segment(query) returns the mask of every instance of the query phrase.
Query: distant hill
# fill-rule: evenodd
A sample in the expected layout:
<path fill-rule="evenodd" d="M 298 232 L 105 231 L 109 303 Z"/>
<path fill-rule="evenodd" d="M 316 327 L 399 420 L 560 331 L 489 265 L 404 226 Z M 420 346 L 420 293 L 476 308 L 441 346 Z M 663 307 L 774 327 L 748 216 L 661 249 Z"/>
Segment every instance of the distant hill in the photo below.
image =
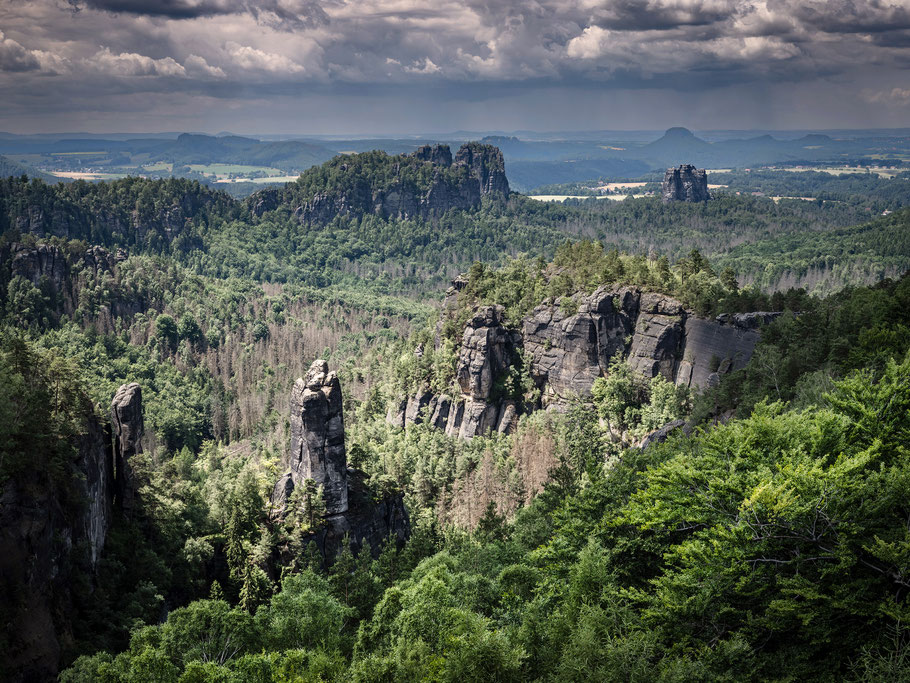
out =
<path fill-rule="evenodd" d="M 307 142 L 299 141 L 262 142 L 254 139 L 235 136 L 218 137 L 194 134 L 181 134 L 177 140 L 158 150 L 150 151 L 153 159 L 166 161 L 181 165 L 215 163 L 269 166 L 282 169 L 304 169 L 325 162 L 337 154 L 327 147 Z"/>
<path fill-rule="evenodd" d="M 61 182 L 61 179 L 29 166 L 14 161 L 4 156 L 0 156 L 0 178 L 4 178 L 12 176 L 17 177 L 25 175 L 31 178 L 38 178 L 49 183 Z"/>

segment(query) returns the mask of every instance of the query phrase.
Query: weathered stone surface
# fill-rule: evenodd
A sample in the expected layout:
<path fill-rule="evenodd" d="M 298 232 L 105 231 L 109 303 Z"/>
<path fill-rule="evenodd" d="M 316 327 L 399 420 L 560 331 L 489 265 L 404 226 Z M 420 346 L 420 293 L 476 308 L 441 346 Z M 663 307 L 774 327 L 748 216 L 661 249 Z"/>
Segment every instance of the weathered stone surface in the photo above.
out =
<path fill-rule="evenodd" d="M 499 434 L 509 434 L 514 430 L 518 417 L 516 403 L 513 401 L 504 401 L 500 410 L 499 415 L 498 424 L 496 429 Z"/>
<path fill-rule="evenodd" d="M 474 142 L 463 145 L 455 156 L 455 164 L 463 164 L 469 168 L 472 174 L 479 182 L 481 195 L 500 194 L 508 196 L 510 189 L 505 173 L 504 160 L 501 150 L 495 147 Z"/>
<path fill-rule="evenodd" d="M 60 291 L 64 285 L 67 271 L 65 255 L 57 246 L 45 244 L 32 247 L 16 244 L 11 247 L 11 274 L 14 276 L 18 275 L 38 286 L 44 277 L 53 287 L 55 291 Z"/>
<path fill-rule="evenodd" d="M 291 444 L 287 464 L 289 469 L 275 484 L 271 501 L 281 516 L 294 490 L 306 479 L 313 479 L 318 486 L 322 486 L 326 512 L 322 525 L 306 539 L 316 543 L 326 564 L 331 564 L 342 548 L 346 538 L 356 552 L 368 540 L 375 556 L 379 553 L 384 543 L 391 535 L 401 546 L 410 534 L 409 518 L 401 495 L 384 495 L 377 500 L 366 484 L 366 476 L 358 470 L 348 468 L 345 448 L 341 388 L 336 374 L 329 371 L 326 361 L 315 360 L 305 377 L 296 381 L 291 393 Z M 399 403 L 403 412 L 406 404 Z"/>
<path fill-rule="evenodd" d="M 453 437 L 459 435 L 462 422 L 464 417 L 465 407 L 465 400 L 458 400 L 452 404 L 446 425 L 446 434 Z"/>
<path fill-rule="evenodd" d="M 460 438 L 468 440 L 475 436 L 487 434 L 496 428 L 499 409 L 498 405 L 487 403 L 484 399 L 472 399 L 466 401 L 464 405 L 464 412 L 458 434 Z"/>
<path fill-rule="evenodd" d="M 431 145 L 423 145 L 410 155 L 424 161 L 446 167 L 452 165 L 453 161 L 452 155 L 449 146 L 444 144 L 435 144 Z"/>
<path fill-rule="evenodd" d="M 751 313 L 719 316 L 714 320 L 691 317 L 686 322 L 681 358 L 676 378 L 676 384 L 691 387 L 700 387 L 712 386 L 719 381 L 720 375 L 743 368 L 751 358 L 756 344 L 760 337 L 760 326 L 774 320 L 778 313 Z"/>
<path fill-rule="evenodd" d="M 576 295 L 571 306 L 546 301 L 521 321 L 520 332 L 511 332 L 504 326 L 502 306 L 481 306 L 466 324 L 459 352 L 455 378 L 461 393 L 448 407 L 447 420 L 436 415 L 440 402 L 424 394 L 413 397 L 409 407 L 426 404 L 430 421 L 449 435 L 468 439 L 494 430 L 504 432 L 513 428 L 519 414 L 539 407 L 560 410 L 575 396 L 587 398 L 596 379 L 605 376 L 614 357 L 625 357 L 632 369 L 649 379 L 661 373 L 668 381 L 698 389 L 714 385 L 722 374 L 742 368 L 748 361 L 759 338 L 760 328 L 780 314 L 760 312 L 719 316 L 715 319 L 699 318 L 670 296 L 627 287 L 619 288 L 601 287 L 589 296 Z M 540 406 L 519 404 L 493 391 L 496 383 L 521 357 L 529 363 L 527 370 L 541 393 Z M 453 287 L 448 296 L 458 291 Z"/>
<path fill-rule="evenodd" d="M 374 494 L 366 484 L 366 476 L 361 472 L 352 470 L 348 479 L 349 487 L 349 507 L 345 513 L 326 517 L 323 526 L 304 542 L 315 542 L 326 565 L 331 565 L 343 548 L 346 536 L 353 551 L 358 552 L 368 541 L 373 557 L 377 557 L 390 537 L 401 548 L 410 536 L 410 522 L 408 513 L 401 495 L 388 495 L 381 498 L 378 502 L 374 500 Z"/>
<path fill-rule="evenodd" d="M 589 297 L 581 299 L 576 315 L 568 315 L 557 305 L 544 305 L 537 307 L 531 315 L 522 321 L 523 344 L 531 359 L 530 374 L 542 391 L 544 404 L 567 399 L 573 395 L 587 396 L 595 379 L 605 373 L 612 357 L 625 351 L 628 337 L 632 334 L 639 305 L 640 293 L 632 288 L 624 288 L 615 292 L 603 286 Z"/>
<path fill-rule="evenodd" d="M 137 383 L 128 383 L 120 386 L 113 399 L 111 407 L 111 420 L 113 432 L 113 442 L 115 489 L 115 505 L 129 517 L 134 506 L 135 488 L 129 459 L 134 455 L 142 452 L 141 440 L 144 434 L 144 419 L 141 386 Z"/>
<path fill-rule="evenodd" d="M 665 203 L 674 201 L 701 202 L 711 199 L 708 190 L 707 175 L 705 169 L 697 169 L 689 164 L 684 164 L 676 168 L 667 169 L 662 188 L 662 198 Z"/>
<path fill-rule="evenodd" d="M 322 486 L 327 514 L 339 514 L 347 510 L 347 467 L 345 446 L 341 388 L 336 373 L 329 372 L 327 363 L 321 359 L 313 362 L 305 377 L 297 379 L 292 390 L 290 405 L 291 444 L 287 460 L 292 488 L 299 486 L 304 479 L 313 479 L 318 486 Z M 276 486 L 272 500 L 282 505 L 287 501 L 283 494 L 288 493 L 288 482 L 284 481 L 282 490 Z"/>
<path fill-rule="evenodd" d="M 476 143 L 468 143 L 460 148 L 453 161 L 448 145 L 427 145 L 408 155 L 403 155 L 398 168 L 407 156 L 431 166 L 432 180 L 426 190 L 420 190 L 411 182 L 397 179 L 383 187 L 374 187 L 364 178 L 355 178 L 340 191 L 330 190 L 316 194 L 293 211 L 300 222 L 316 226 L 326 224 L 339 215 L 359 216 L 370 213 L 388 219 L 428 219 L 454 209 L 468 210 L 478 208 L 483 197 L 492 194 L 508 195 L 510 190 L 505 174 L 502 154 L 497 148 Z M 281 191 L 270 194 L 256 193 L 251 208 L 257 215 L 273 209 L 280 203 Z M 347 165 L 341 164 L 341 171 L 347 170 Z"/>
<path fill-rule="evenodd" d="M 405 419 L 408 402 L 408 397 L 404 396 L 400 396 L 396 401 L 389 405 L 388 411 L 386 417 L 386 421 L 390 424 L 402 428 L 405 426 Z"/>
<path fill-rule="evenodd" d="M 456 372 L 456 380 L 464 396 L 483 401 L 488 400 L 495 379 L 511 365 L 514 343 L 511 333 L 502 324 L 503 307 L 499 306 L 486 306 L 480 308 L 468 323 L 464 332 Z"/>
<path fill-rule="evenodd" d="M 418 424 L 427 420 L 431 415 L 436 406 L 431 404 L 435 399 L 434 395 L 428 390 L 423 390 L 408 398 L 405 414 L 405 423 Z"/>
<path fill-rule="evenodd" d="M 446 427 L 451 406 L 451 398 L 446 395 L 441 395 L 436 402 L 434 409 L 431 414 L 429 424 L 437 429 L 445 429 Z"/>
<path fill-rule="evenodd" d="M 660 373 L 668 380 L 674 381 L 680 354 L 680 349 L 683 337 L 683 327 L 684 315 L 665 315 L 641 312 L 638 318 L 632 340 L 628 361 L 632 369 L 650 379 Z"/>
<path fill-rule="evenodd" d="M 63 646 L 72 639 L 72 625 L 77 605 L 73 595 L 75 586 L 93 591 L 97 566 L 111 523 L 113 472 L 110 431 L 99 420 L 88 397 L 82 397 L 77 413 L 80 421 L 80 434 L 74 438 L 75 457 L 70 461 L 60 463 L 64 469 L 51 478 L 40 468 L 25 468 L 4 481 L 0 489 L 0 573 L 5 601 L 4 616 L 3 681 L 18 682 L 55 680 Z M 68 492 L 64 493 L 52 481 L 66 476 Z"/>

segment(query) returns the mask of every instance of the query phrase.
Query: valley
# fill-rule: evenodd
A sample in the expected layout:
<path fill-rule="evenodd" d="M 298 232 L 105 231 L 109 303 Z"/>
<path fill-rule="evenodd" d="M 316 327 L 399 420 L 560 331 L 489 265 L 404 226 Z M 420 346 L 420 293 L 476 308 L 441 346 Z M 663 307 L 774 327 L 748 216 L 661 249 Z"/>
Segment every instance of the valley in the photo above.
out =
<path fill-rule="evenodd" d="M 512 191 L 507 157 L 495 146 L 471 141 L 456 148 L 428 143 L 402 155 L 375 151 L 336 156 L 288 181 L 236 199 L 218 189 L 241 172 L 284 181 L 267 167 L 213 162 L 188 166 L 217 180 L 135 178 L 53 184 L 16 176 L 0 181 L 0 383 L 0 424 L 9 438 L 0 455 L 4 523 L 0 546 L 7 589 L 32 607 L 5 600 L 5 676 L 68 680 L 140 680 L 152 660 L 163 681 L 198 675 L 248 679 L 252 670 L 288 670 L 334 680 L 372 680 L 374 668 L 393 678 L 421 677 L 440 660 L 455 678 L 478 662 L 497 679 L 560 678 L 583 656 L 605 672 L 625 671 L 588 638 L 615 618 L 628 620 L 628 630 L 612 647 L 643 670 L 691 666 L 707 679 L 736 668 L 739 643 L 750 643 L 759 677 L 777 676 L 799 651 L 807 673 L 857 671 L 857 643 L 873 642 L 887 654 L 888 621 L 841 596 L 843 575 L 862 598 L 890 605 L 900 571 L 901 504 L 910 292 L 910 221 L 902 179 L 763 169 L 703 172 L 684 165 L 640 181 L 587 181 L 617 194 L 544 202 Z M 841 624 L 824 639 L 837 644 L 837 658 L 786 611 L 809 608 L 774 582 L 792 582 L 795 557 L 818 619 Z M 207 624 L 235 624 L 236 652 L 217 663 L 195 652 L 196 638 L 226 638 Z M 804 537 L 822 490 L 835 491 L 823 514 L 852 531 Z M 809 554 L 820 542 L 838 557 L 838 575 Z M 679 613 L 679 594 L 723 608 Z M 723 591 L 692 580 L 732 573 Z M 29 552 L 47 558 L 46 570 L 23 571 Z M 872 490 L 886 507 L 856 516 Z M 781 187 L 818 198 L 774 201 Z M 681 655 L 664 633 L 683 634 L 690 649 Z M 703 635 L 723 625 L 723 646 Z M 896 545 L 868 547 L 870 534 Z"/>

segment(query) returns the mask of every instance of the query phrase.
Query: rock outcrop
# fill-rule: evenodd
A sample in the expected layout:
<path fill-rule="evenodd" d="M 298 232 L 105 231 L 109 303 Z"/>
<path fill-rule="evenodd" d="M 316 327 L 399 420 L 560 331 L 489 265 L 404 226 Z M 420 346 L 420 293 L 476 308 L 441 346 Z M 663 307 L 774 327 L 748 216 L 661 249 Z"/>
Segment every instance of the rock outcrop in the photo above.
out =
<path fill-rule="evenodd" d="M 341 387 L 336 373 L 330 372 L 325 360 L 315 360 L 305 377 L 297 380 L 293 387 L 290 402 L 291 443 L 285 464 L 289 470 L 275 484 L 271 502 L 280 517 L 286 515 L 293 491 L 309 479 L 322 488 L 326 514 L 319 528 L 308 540 L 316 543 L 326 562 L 330 564 L 341 549 L 345 537 L 356 551 L 367 540 L 375 553 L 380 551 L 382 543 L 392 535 L 402 544 L 410 534 L 409 519 L 401 495 L 388 495 L 377 498 L 367 485 L 365 474 L 347 466 Z M 426 411 L 415 410 L 415 414 L 425 415 Z"/>
<path fill-rule="evenodd" d="M 403 398 L 389 410 L 388 420 L 399 427 L 427 420 L 450 435 L 468 439 L 494 431 L 509 433 L 520 413 L 542 408 L 565 406 L 573 397 L 587 398 L 596 379 L 605 376 L 614 357 L 623 357 L 635 371 L 649 379 L 659 374 L 679 385 L 698 390 L 715 385 L 723 374 L 743 368 L 751 357 L 763 325 L 772 321 L 779 313 L 724 314 L 711 319 L 698 316 L 670 296 L 642 291 L 635 287 L 612 288 L 603 286 L 589 296 L 575 295 L 573 307 L 544 302 L 522 320 L 515 332 L 506 327 L 501 306 L 484 306 L 477 309 L 463 331 L 456 369 L 456 382 L 461 394 L 453 400 L 446 396 L 435 397 L 427 388 L 412 396 Z M 502 393 L 500 381 L 522 361 L 529 363 L 527 371 L 540 392 L 539 405 L 526 405 Z M 447 311 L 459 291 L 453 287 L 447 294 Z"/>
<path fill-rule="evenodd" d="M 707 175 L 705 169 L 696 169 L 693 165 L 684 164 L 676 168 L 667 169 L 662 188 L 662 198 L 665 203 L 674 201 L 697 202 L 704 202 L 711 198 L 708 190 Z"/>
<path fill-rule="evenodd" d="M 113 444 L 115 487 L 114 503 L 127 516 L 131 515 L 135 500 L 135 484 L 129 459 L 136 454 L 142 452 L 141 440 L 144 434 L 144 419 L 141 388 L 138 383 L 131 383 L 120 386 L 114 397 L 111 407 L 111 422 L 113 430 Z"/>
<path fill-rule="evenodd" d="M 66 259 L 62 251 L 55 245 L 43 244 L 33 247 L 29 247 L 19 244 L 14 244 L 11 248 L 11 255 L 10 268 L 12 276 L 20 276 L 38 286 L 44 279 L 58 292 L 64 288 L 67 271 Z"/>
<path fill-rule="evenodd" d="M 376 215 L 386 219 L 428 219 L 454 209 L 468 210 L 478 208 L 483 197 L 493 195 L 508 196 L 510 191 L 501 150 L 477 143 L 469 143 L 462 146 L 453 158 L 448 145 L 424 145 L 412 153 L 390 157 L 377 152 L 355 158 L 340 158 L 327 162 L 335 176 L 342 179 L 328 186 L 322 179 L 313 180 L 317 191 L 301 196 L 297 185 L 260 191 L 250 197 L 248 204 L 253 214 L 257 216 L 287 204 L 300 222 L 312 226 L 322 226 L 339 216 Z M 372 169 L 368 174 L 363 172 L 364 164 Z"/>
<path fill-rule="evenodd" d="M 298 378 L 293 386 L 290 402 L 290 420 L 291 440 L 288 464 L 289 470 L 275 488 L 284 503 L 288 495 L 306 479 L 312 479 L 322 488 L 327 515 L 343 514 L 348 508 L 347 467 L 344 434 L 341 387 L 336 373 L 329 372 L 327 363 L 323 360 L 315 360 L 304 378 Z"/>
<path fill-rule="evenodd" d="M 27 468 L 3 482 L 0 492 L 0 604 L 4 605 L 1 636 L 4 644 L 0 678 L 12 682 L 55 680 L 62 651 L 73 643 L 72 623 L 79 604 L 91 599 L 95 572 L 111 525 L 114 480 L 111 433 L 96 414 L 88 397 L 79 397 L 80 433 L 75 438 L 72 460 L 63 464 L 64 470 L 52 476 L 38 468 Z"/>
<path fill-rule="evenodd" d="M 456 381 L 461 393 L 455 410 L 449 409 L 446 424 L 446 433 L 468 439 L 498 428 L 501 397 L 496 395 L 496 383 L 507 371 L 513 362 L 518 335 L 509 331 L 503 324 L 504 309 L 500 306 L 487 306 L 479 308 L 465 326 L 456 369 Z"/>

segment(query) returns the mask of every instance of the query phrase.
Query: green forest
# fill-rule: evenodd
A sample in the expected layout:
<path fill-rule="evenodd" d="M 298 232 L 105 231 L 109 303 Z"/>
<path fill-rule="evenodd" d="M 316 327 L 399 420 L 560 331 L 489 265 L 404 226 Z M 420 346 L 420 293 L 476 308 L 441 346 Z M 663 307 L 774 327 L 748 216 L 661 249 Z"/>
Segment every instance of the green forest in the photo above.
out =
<path fill-rule="evenodd" d="M 910 215 L 905 196 L 866 178 L 789 174 L 788 197 L 812 191 L 819 201 L 783 201 L 732 192 L 741 174 L 729 174 L 730 189 L 704 204 L 662 203 L 656 198 L 548 204 L 517 194 L 485 197 L 477 210 L 452 209 L 425 220 L 342 213 L 322 223 L 300 221 L 294 211 L 320 192 L 371 192 L 397 181 L 427 191 L 429 167 L 370 152 L 335 158 L 279 191 L 275 207 L 256 209 L 263 195 L 237 200 L 191 180 L 139 180 L 51 185 L 21 176 L 0 180 L 0 481 L 3 494 L 53 509 L 52 523 L 65 526 L 87 509 L 79 477 L 84 445 L 108 424 L 114 392 L 129 381 L 142 386 L 145 430 L 142 451 L 129 458 L 138 502 L 129 515 L 115 513 L 98 563 L 88 571 L 89 545 L 77 542 L 53 567 L 69 584 L 48 597 L 61 682 L 182 681 L 782 681 L 815 680 L 893 681 L 910 679 L 910 264 Z M 465 325 L 484 306 L 501 306 L 504 334 L 516 335 L 541 304 L 571 318 L 593 292 L 625 288 L 677 301 L 687 320 L 773 311 L 748 362 L 701 389 L 638 374 L 620 353 L 585 395 L 546 411 L 522 350 L 491 391 L 524 407 L 512 430 L 461 439 L 425 422 L 390 423 L 396 401 L 420 391 L 456 393 Z M 371 501 L 401 500 L 410 521 L 407 541 L 390 535 L 374 546 L 345 536 L 331 562 L 316 542 L 328 528 L 320 491 L 302 488 L 283 512 L 275 508 L 272 489 L 284 471 L 292 429 L 288 406 L 292 387 L 316 358 L 326 359 L 341 383 L 348 468 Z M 21 635 L 11 630 L 30 584 L 10 574 L 0 584 L 0 679 L 20 676 Z M 666 440 L 643 446 L 645 436 L 678 421 Z M 752 176 L 768 195 L 779 192 L 778 178 Z M 3 503 L 4 523 L 21 510 Z"/>

